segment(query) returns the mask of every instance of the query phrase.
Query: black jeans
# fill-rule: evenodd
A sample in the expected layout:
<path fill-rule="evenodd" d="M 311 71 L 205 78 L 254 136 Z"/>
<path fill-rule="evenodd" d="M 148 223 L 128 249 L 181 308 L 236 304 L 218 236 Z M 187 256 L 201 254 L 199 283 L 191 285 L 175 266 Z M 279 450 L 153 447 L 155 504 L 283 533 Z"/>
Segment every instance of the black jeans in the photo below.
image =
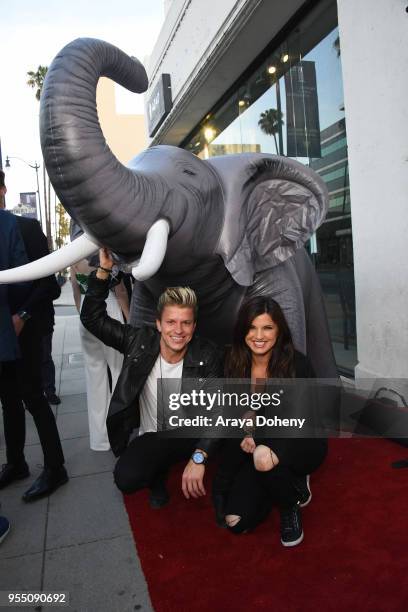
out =
<path fill-rule="evenodd" d="M 241 516 L 241 520 L 229 530 L 235 533 L 240 533 L 248 529 L 252 529 L 267 517 L 274 503 L 282 508 L 294 505 L 298 500 L 298 492 L 294 485 L 296 476 L 309 474 L 318 468 L 326 456 L 327 447 L 324 441 L 318 440 L 296 440 L 296 445 L 291 440 L 290 445 L 294 448 L 293 457 L 289 457 L 288 461 L 267 472 L 261 472 L 256 470 L 253 464 L 253 455 L 243 452 L 240 447 L 241 439 L 229 439 L 225 441 L 220 464 L 213 483 L 213 496 L 223 495 L 226 501 L 225 514 Z M 273 445 L 267 440 L 256 440 L 257 445 L 264 444 L 273 449 Z"/>
<path fill-rule="evenodd" d="M 117 461 L 114 472 L 114 478 L 116 486 L 124 493 L 131 493 L 143 488 L 153 486 L 156 480 L 165 476 L 170 466 L 179 461 L 188 459 L 197 446 L 197 439 L 173 438 L 167 438 L 157 433 L 150 432 L 133 439 Z"/>
<path fill-rule="evenodd" d="M 19 361 L 2 362 L 0 374 L 0 400 L 2 404 L 3 412 L 4 430 L 6 446 L 7 462 L 16 465 L 24 461 L 25 429 L 25 416 L 24 405 L 33 417 L 37 429 L 44 456 L 44 467 L 57 468 L 63 465 L 64 458 L 59 435 L 54 415 L 43 393 L 41 368 L 42 360 L 42 339 L 41 335 L 32 323 L 28 322 L 19 337 L 19 343 L 22 357 Z"/>
<path fill-rule="evenodd" d="M 55 366 L 52 357 L 52 345 L 53 331 L 47 334 L 42 337 L 42 378 L 43 388 L 44 392 L 48 395 L 55 394 L 56 390 L 55 383 Z"/>

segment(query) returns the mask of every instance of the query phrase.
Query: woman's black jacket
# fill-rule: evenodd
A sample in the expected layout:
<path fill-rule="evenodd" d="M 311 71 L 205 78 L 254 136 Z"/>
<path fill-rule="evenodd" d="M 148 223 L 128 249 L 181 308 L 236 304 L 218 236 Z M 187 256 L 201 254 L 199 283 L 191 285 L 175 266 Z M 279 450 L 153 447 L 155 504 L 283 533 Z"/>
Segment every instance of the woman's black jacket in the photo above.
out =
<path fill-rule="evenodd" d="M 327 438 L 318 436 L 313 438 L 307 437 L 273 437 L 265 436 L 259 437 L 255 434 L 257 444 L 264 443 L 274 450 L 279 459 L 281 465 L 288 465 L 300 473 L 309 473 L 315 470 L 319 464 L 323 461 L 328 449 Z M 315 373 L 308 358 L 301 353 L 295 350 L 294 359 L 294 379 L 306 379 L 315 378 Z M 307 392 L 307 385 L 300 383 L 299 389 Z M 310 463 L 306 463 L 308 467 L 305 469 L 305 458 L 310 454 Z M 308 421 L 307 412 L 299 416 L 304 416 Z M 286 399 L 282 405 L 285 406 Z"/>

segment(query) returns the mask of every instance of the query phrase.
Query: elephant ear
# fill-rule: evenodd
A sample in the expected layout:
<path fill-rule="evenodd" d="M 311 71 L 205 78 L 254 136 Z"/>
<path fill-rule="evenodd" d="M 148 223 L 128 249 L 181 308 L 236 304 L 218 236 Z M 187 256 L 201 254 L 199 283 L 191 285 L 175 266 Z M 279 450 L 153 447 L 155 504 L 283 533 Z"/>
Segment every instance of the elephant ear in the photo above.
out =
<path fill-rule="evenodd" d="M 237 283 L 246 286 L 251 285 L 256 274 L 281 263 L 293 255 L 297 249 L 301 248 L 317 229 L 324 219 L 328 206 L 328 193 L 324 182 L 313 170 L 291 159 L 272 155 L 252 154 L 243 154 L 220 158 L 211 158 L 210 162 L 218 174 L 223 187 L 225 199 L 225 219 L 222 233 L 217 251 L 222 257 L 227 268 Z"/>

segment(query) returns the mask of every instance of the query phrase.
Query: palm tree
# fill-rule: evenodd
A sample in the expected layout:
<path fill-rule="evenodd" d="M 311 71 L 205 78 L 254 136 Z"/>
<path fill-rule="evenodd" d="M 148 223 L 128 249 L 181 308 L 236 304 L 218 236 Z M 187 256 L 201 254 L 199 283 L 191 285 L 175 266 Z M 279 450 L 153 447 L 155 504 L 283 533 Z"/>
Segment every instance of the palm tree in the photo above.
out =
<path fill-rule="evenodd" d="M 51 221 L 51 209 L 50 186 L 50 181 L 46 173 L 44 162 L 43 163 L 43 185 L 44 199 L 45 221 L 46 232 L 49 249 L 53 250 L 52 244 Z M 47 66 L 39 65 L 37 71 L 28 71 L 27 75 L 29 79 L 26 84 L 36 90 L 35 97 L 39 102 L 41 95 L 46 74 L 48 70 Z"/>
<path fill-rule="evenodd" d="M 48 69 L 49 68 L 45 66 L 39 65 L 36 72 L 32 71 L 27 72 L 27 76 L 29 76 L 29 80 L 27 82 L 28 85 L 33 88 L 37 88 L 36 93 L 36 98 L 39 102 L 41 94 L 44 81 Z"/>
<path fill-rule="evenodd" d="M 274 138 L 276 154 L 279 154 L 277 142 L 276 135 L 281 127 L 284 123 L 283 118 L 283 114 L 277 109 L 271 108 L 262 113 L 261 114 L 258 123 L 259 126 L 264 133 L 268 135 L 272 135 Z"/>

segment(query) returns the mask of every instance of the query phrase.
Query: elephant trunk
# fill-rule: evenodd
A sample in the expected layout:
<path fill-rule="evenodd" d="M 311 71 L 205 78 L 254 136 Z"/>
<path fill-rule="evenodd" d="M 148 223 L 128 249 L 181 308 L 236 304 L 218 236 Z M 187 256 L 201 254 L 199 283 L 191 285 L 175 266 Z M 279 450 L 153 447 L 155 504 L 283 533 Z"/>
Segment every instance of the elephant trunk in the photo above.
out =
<path fill-rule="evenodd" d="M 46 167 L 55 191 L 68 212 L 97 243 L 105 245 L 126 258 L 131 258 L 141 252 L 148 230 L 157 218 L 158 203 L 154 201 L 154 189 L 149 178 L 144 173 L 128 169 L 119 162 L 108 147 L 100 127 L 96 106 L 96 86 L 100 76 L 106 76 L 134 92 L 141 93 L 147 89 L 148 82 L 145 70 L 139 61 L 130 57 L 109 43 L 94 39 L 82 38 L 74 41 L 62 49 L 51 64 L 46 77 L 41 98 L 40 122 L 41 144 Z M 124 245 L 132 245 L 130 252 L 124 252 Z"/>

